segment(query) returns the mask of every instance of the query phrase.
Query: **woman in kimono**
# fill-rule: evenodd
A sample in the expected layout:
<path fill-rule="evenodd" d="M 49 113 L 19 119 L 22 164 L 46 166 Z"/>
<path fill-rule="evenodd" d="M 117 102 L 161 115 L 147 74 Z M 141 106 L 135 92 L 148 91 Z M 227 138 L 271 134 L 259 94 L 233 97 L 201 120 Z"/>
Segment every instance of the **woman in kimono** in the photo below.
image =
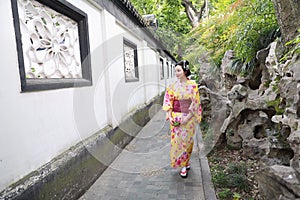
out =
<path fill-rule="evenodd" d="M 181 169 L 180 173 L 181 177 L 186 178 L 188 174 L 188 170 L 190 169 L 190 159 L 193 148 L 194 142 L 194 138 L 195 128 L 197 124 L 201 122 L 201 111 L 200 98 L 197 85 L 194 81 L 188 79 L 188 77 L 191 73 L 189 69 L 189 61 L 183 60 L 176 64 L 175 69 L 175 73 L 178 80 L 172 84 L 167 88 L 165 93 L 163 105 L 163 108 L 167 113 L 166 119 L 170 121 L 171 137 L 171 148 L 170 153 L 171 163 L 171 167 L 176 168 L 180 167 Z"/>

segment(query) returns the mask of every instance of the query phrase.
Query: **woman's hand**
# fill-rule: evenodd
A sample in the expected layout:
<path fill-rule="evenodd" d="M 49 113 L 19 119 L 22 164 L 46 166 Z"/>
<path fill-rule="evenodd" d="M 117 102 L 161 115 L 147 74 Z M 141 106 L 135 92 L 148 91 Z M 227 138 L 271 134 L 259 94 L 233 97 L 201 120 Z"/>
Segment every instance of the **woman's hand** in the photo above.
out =
<path fill-rule="evenodd" d="M 186 125 L 190 119 L 187 117 L 183 117 L 182 123 L 180 124 L 185 125 Z"/>
<path fill-rule="evenodd" d="M 173 126 L 175 121 L 175 119 L 171 116 L 169 116 L 169 120 L 171 125 Z"/>
<path fill-rule="evenodd" d="M 183 119 L 181 123 L 182 125 L 186 125 L 191 119 L 193 116 L 190 112 L 187 116 L 183 117 Z"/>
<path fill-rule="evenodd" d="M 166 120 L 169 120 L 170 124 L 173 125 L 175 121 L 173 117 L 172 116 L 172 112 L 173 111 L 169 110 L 166 115 Z"/>

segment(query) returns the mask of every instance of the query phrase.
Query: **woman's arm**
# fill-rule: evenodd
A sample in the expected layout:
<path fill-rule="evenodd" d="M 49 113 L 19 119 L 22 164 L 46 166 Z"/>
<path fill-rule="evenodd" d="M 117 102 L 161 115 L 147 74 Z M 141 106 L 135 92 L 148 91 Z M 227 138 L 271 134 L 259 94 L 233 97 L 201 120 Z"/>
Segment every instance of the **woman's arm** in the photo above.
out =
<path fill-rule="evenodd" d="M 191 104 L 189 108 L 189 114 L 185 117 L 183 118 L 183 122 L 181 123 L 185 124 L 194 117 L 195 117 L 196 121 L 200 123 L 201 119 L 201 113 L 199 113 L 199 109 L 201 105 L 200 104 L 200 97 L 198 89 L 197 84 L 193 83 L 191 87 L 192 87 L 192 96 L 191 100 L 192 100 Z"/>
<path fill-rule="evenodd" d="M 174 95 L 173 90 L 169 86 L 166 90 L 163 102 L 163 110 L 167 111 L 166 112 L 166 119 L 167 121 L 168 119 L 173 126 L 174 120 L 172 116 L 173 107 Z"/>
<path fill-rule="evenodd" d="M 183 118 L 182 123 L 184 125 L 188 123 L 192 118 L 194 116 L 192 112 L 189 112 L 189 114 Z"/>
<path fill-rule="evenodd" d="M 172 109 L 169 109 L 167 112 L 168 118 L 171 124 L 172 126 L 174 122 L 174 118 L 172 116 Z"/>

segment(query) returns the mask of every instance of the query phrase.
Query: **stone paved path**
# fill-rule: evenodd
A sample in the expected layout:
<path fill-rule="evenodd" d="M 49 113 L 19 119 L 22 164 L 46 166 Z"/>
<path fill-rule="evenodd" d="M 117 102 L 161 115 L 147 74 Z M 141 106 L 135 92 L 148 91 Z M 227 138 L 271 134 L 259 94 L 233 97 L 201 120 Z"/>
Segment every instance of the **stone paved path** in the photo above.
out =
<path fill-rule="evenodd" d="M 179 170 L 172 169 L 169 165 L 170 135 L 168 122 L 165 121 L 165 112 L 159 111 L 141 131 L 133 141 L 128 145 L 116 159 L 90 188 L 79 200 L 148 200 L 152 199 L 167 200 L 173 199 L 198 200 L 214 200 L 215 196 L 209 179 L 211 177 L 200 173 L 207 173 L 207 165 L 205 170 L 201 170 L 201 158 L 199 155 L 199 146 L 195 144 L 191 160 L 192 166 L 186 179 L 182 179 L 179 175 Z M 207 187 L 209 191 L 205 191 Z"/>

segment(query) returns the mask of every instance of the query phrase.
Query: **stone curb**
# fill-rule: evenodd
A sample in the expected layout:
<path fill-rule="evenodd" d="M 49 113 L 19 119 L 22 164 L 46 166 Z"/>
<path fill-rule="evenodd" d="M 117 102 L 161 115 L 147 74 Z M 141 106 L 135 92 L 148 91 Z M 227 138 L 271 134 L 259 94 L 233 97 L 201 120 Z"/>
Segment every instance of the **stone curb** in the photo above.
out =
<path fill-rule="evenodd" d="M 199 156 L 201 173 L 202 177 L 204 194 L 206 200 L 217 200 L 216 194 L 214 188 L 214 186 L 211 180 L 211 174 L 208 162 L 208 160 L 205 154 L 201 149 L 202 146 L 203 148 L 203 142 L 201 132 L 199 127 L 197 127 L 196 130 L 196 135 L 195 140 L 196 140 L 199 151 Z"/>

